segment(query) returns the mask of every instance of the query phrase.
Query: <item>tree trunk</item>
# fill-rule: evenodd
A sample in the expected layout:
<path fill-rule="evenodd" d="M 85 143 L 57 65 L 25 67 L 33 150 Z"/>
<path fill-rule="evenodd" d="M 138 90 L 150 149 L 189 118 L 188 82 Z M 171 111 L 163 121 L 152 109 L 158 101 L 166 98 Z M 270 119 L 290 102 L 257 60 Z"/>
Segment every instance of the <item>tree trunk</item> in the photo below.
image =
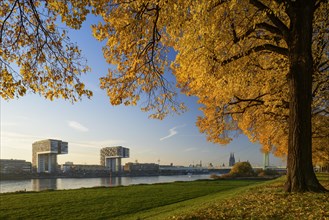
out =
<path fill-rule="evenodd" d="M 314 11 L 314 1 L 311 0 L 303 1 L 296 0 L 295 2 L 291 2 L 288 11 L 290 19 L 290 34 L 288 42 L 290 67 L 288 76 L 290 92 L 290 102 L 288 151 L 287 170 L 287 181 L 285 185 L 285 190 L 289 192 L 318 191 L 325 191 L 325 189 L 318 181 L 313 170 L 312 157 L 312 141 L 311 118 L 312 88 L 313 61 L 312 54 L 312 23 Z"/>

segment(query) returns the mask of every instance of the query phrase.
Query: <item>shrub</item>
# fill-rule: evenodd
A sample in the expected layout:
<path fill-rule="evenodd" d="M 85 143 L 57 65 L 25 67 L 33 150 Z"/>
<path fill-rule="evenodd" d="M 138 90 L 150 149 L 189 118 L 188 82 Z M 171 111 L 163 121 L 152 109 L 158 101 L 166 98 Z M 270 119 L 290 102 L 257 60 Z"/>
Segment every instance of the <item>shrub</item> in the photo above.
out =
<path fill-rule="evenodd" d="M 255 173 L 250 163 L 248 162 L 237 162 L 232 168 L 229 174 L 233 177 L 250 177 L 255 176 Z"/>

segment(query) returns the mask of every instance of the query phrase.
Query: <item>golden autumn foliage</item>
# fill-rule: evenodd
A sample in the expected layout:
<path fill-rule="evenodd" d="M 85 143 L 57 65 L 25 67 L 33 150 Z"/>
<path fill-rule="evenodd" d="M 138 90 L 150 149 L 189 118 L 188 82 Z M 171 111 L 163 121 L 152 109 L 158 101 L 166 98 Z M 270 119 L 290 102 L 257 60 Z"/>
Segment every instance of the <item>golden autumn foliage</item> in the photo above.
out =
<path fill-rule="evenodd" d="M 201 132 L 206 133 L 208 140 L 215 143 L 226 144 L 230 142 L 236 133 L 244 133 L 250 140 L 260 142 L 264 151 L 272 151 L 278 156 L 287 155 L 288 137 L 289 121 L 289 107 L 291 100 L 291 90 L 289 82 L 292 67 L 303 61 L 293 63 L 295 57 L 290 54 L 292 38 L 293 18 L 300 2 L 268 0 L 215 0 L 201 1 L 179 0 L 138 0 L 132 1 L 110 0 L 23 1 L 17 0 L 8 0 L 0 2 L 1 46 L 0 56 L 1 78 L 1 94 L 4 99 L 24 95 L 29 88 L 49 98 L 60 97 L 75 99 L 75 94 L 91 96 L 91 92 L 84 89 L 77 76 L 89 69 L 82 64 L 79 48 L 70 44 L 64 31 L 60 32 L 55 22 L 58 17 L 71 28 L 79 28 L 89 12 L 101 17 L 103 21 L 92 26 L 93 35 L 97 39 L 106 43 L 102 51 L 107 62 L 115 65 L 117 69 L 109 69 L 107 76 L 100 78 L 100 87 L 107 91 L 111 104 L 135 105 L 140 101 L 143 110 L 153 112 L 152 117 L 161 119 L 170 112 L 180 112 L 185 110 L 184 105 L 175 101 L 176 92 L 166 74 L 171 71 L 176 78 L 178 87 L 187 95 L 198 97 L 204 115 L 198 118 L 197 124 Z M 314 8 L 312 42 L 312 117 L 313 147 L 315 160 L 328 160 L 327 156 L 323 157 L 324 152 L 328 152 L 329 103 L 329 35 L 328 31 L 329 4 L 327 0 L 317 0 L 310 3 Z M 20 68 L 19 74 L 9 65 L 15 62 Z M 172 62 L 172 48 L 177 54 Z"/>
<path fill-rule="evenodd" d="M 235 163 L 231 170 L 230 169 L 229 176 L 234 177 L 249 177 L 256 176 L 256 175 L 250 163 L 248 162 L 239 162 Z"/>
<path fill-rule="evenodd" d="M 261 143 L 263 151 L 272 151 L 279 156 L 287 155 L 288 141 L 289 95 L 288 79 L 290 62 L 288 55 L 288 29 L 290 22 L 285 1 L 220 1 L 216 0 L 202 1 L 141 0 L 124 2 L 113 0 L 111 1 L 91 1 L 94 13 L 101 16 L 104 21 L 92 27 L 94 35 L 98 40 L 107 42 L 103 52 L 107 62 L 117 65 L 116 71 L 111 69 L 106 77 L 101 78 L 101 88 L 106 89 L 112 104 L 136 104 L 144 94 L 148 101 L 144 110 L 155 110 L 155 117 L 162 118 L 172 109 L 179 110 L 172 102 L 174 94 L 165 78 L 165 72 L 170 69 L 176 77 L 178 86 L 184 94 L 198 97 L 204 115 L 198 118 L 197 124 L 202 132 L 207 134 L 208 140 L 215 143 L 226 144 L 230 142 L 235 134 L 242 132 L 252 141 Z M 329 111 L 328 98 L 329 91 L 328 38 L 328 2 L 319 0 L 315 4 L 317 8 L 314 15 L 313 50 L 314 71 L 313 80 L 313 134 L 322 133 L 316 138 L 328 138 L 328 121 L 319 118 L 328 118 Z M 168 59 L 171 47 L 178 53 L 173 62 Z M 322 148 L 316 146 L 321 143 L 314 138 L 314 150 L 329 147 L 321 144 Z"/>
<path fill-rule="evenodd" d="M 81 52 L 77 46 L 69 41 L 66 29 L 59 29 L 57 20 L 60 13 L 66 12 L 66 16 L 62 16 L 62 21 L 72 28 L 79 28 L 88 11 L 85 7 L 84 1 L 71 1 L 70 8 L 65 2 L 53 0 L 43 1 L 5 0 L 0 2 L 0 94 L 3 99 L 11 99 L 25 95 L 28 92 L 38 93 L 48 99 L 61 98 L 68 99 L 73 102 L 83 96 L 92 97 L 92 92 L 84 88 L 84 84 L 80 82 L 79 77 L 81 74 L 85 73 L 90 69 L 85 64 L 85 60 L 81 57 Z"/>

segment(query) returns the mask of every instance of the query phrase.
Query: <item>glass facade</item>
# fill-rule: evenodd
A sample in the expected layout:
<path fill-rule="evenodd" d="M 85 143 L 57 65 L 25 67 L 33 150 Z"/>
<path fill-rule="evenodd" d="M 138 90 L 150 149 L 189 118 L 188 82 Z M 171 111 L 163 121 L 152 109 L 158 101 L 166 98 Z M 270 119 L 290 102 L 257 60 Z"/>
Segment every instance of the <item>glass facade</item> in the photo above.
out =
<path fill-rule="evenodd" d="M 121 158 L 129 158 L 129 149 L 121 146 L 117 146 L 113 147 L 106 147 L 101 149 L 100 152 L 100 164 L 110 169 L 111 171 L 116 172 L 120 172 L 121 170 Z"/>
<path fill-rule="evenodd" d="M 57 155 L 60 154 L 67 154 L 68 152 L 68 143 L 60 140 L 56 140 L 48 139 L 49 140 L 45 140 L 34 142 L 32 145 L 32 165 L 33 169 L 39 173 L 42 172 L 47 172 L 52 173 L 57 171 Z"/>

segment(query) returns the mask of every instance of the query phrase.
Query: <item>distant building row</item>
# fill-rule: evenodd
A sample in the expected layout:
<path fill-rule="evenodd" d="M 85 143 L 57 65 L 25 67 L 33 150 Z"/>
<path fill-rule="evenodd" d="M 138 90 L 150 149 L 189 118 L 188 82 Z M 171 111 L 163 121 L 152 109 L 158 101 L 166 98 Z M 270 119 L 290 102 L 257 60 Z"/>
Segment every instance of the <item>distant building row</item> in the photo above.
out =
<path fill-rule="evenodd" d="M 57 155 L 66 154 L 68 153 L 68 143 L 60 140 L 47 139 L 35 142 L 32 145 L 32 164 L 23 160 L 1 160 L 0 167 L 1 173 L 18 173 L 22 172 L 51 173 L 55 173 L 60 170 L 63 172 L 119 172 L 123 171 L 133 173 L 142 172 L 157 172 L 160 170 L 167 170 L 168 172 L 180 170 L 186 170 L 186 168 L 182 169 L 178 167 L 170 166 L 169 167 L 165 166 L 160 167 L 159 164 L 149 163 L 126 163 L 123 167 L 121 160 L 123 158 L 129 158 L 129 149 L 121 146 L 109 147 L 102 148 L 100 151 L 100 165 L 91 165 L 73 164 L 72 162 L 68 162 L 58 167 L 57 159 Z M 229 166 L 233 166 L 235 163 L 234 153 L 230 153 Z M 201 161 L 200 166 L 201 168 Z"/>
<path fill-rule="evenodd" d="M 64 154 L 68 154 L 68 143 L 60 140 L 46 139 L 48 140 L 37 141 L 32 144 L 32 168 L 38 173 L 53 173 L 57 172 L 58 167 L 57 162 L 57 155 Z M 113 172 L 120 172 L 122 167 L 121 162 L 121 158 L 129 158 L 129 149 L 121 146 L 114 147 L 105 147 L 100 150 L 100 166 L 94 165 L 89 165 L 88 170 L 93 168 L 99 170 L 106 169 Z M 71 165 L 66 164 L 63 169 L 66 171 L 67 169 L 74 170 L 80 169 L 83 166 L 79 166 L 75 165 L 73 168 Z M 85 170 L 88 167 L 84 167 Z"/>
<path fill-rule="evenodd" d="M 3 159 L 2 159 L 0 161 L 0 173 L 8 174 L 15 173 L 13 174 L 30 173 L 31 171 L 32 166 L 31 162 L 28 162 L 24 160 Z"/>

